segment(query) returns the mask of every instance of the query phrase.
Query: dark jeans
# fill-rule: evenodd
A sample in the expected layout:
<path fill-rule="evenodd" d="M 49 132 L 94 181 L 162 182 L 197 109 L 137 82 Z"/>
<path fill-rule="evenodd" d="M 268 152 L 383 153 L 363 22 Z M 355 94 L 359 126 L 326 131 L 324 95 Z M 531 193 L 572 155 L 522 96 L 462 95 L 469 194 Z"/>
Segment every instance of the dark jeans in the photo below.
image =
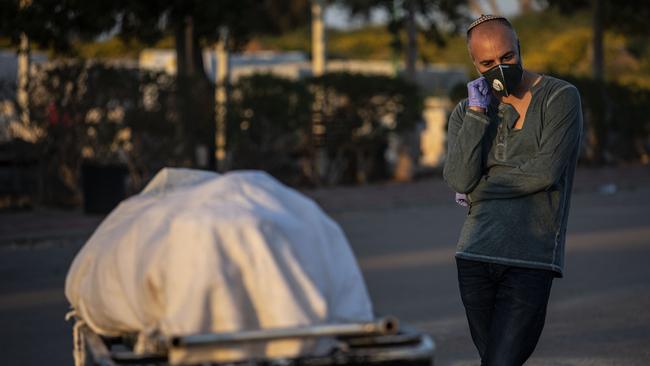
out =
<path fill-rule="evenodd" d="M 529 358 L 536 346 L 544 325 L 547 305 L 554 273 L 550 271 L 509 266 L 461 259 L 457 258 L 458 279 L 461 297 L 464 304 L 472 338 L 481 358 L 481 366 L 520 366 Z"/>

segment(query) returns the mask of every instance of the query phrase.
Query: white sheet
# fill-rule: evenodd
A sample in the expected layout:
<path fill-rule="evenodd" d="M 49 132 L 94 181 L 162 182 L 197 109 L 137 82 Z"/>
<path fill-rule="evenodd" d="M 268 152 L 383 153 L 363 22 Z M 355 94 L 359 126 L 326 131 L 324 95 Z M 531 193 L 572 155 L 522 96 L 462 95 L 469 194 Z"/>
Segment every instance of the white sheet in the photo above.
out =
<path fill-rule="evenodd" d="M 138 331 L 144 338 L 152 334 L 172 335 L 302 326 L 345 321 L 366 321 L 372 319 L 372 308 L 362 276 L 342 230 L 311 200 L 262 172 L 246 171 L 219 175 L 215 173 L 182 169 L 163 169 L 140 194 L 122 202 L 102 223 L 77 255 L 67 275 L 65 292 L 70 303 L 95 332 L 104 335 L 115 335 Z M 212 352 L 211 359 L 228 360 L 249 357 L 293 356 L 315 352 L 315 344 L 301 341 L 285 341 L 246 347 L 233 347 Z M 172 362 L 201 361 L 183 356 L 175 357 Z"/>

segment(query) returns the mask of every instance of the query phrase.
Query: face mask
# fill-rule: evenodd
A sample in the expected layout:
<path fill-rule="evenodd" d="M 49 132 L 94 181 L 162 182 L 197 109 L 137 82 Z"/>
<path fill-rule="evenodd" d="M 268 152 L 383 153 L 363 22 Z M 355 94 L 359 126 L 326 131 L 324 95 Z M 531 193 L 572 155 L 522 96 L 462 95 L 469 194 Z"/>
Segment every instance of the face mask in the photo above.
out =
<path fill-rule="evenodd" d="M 486 78 L 487 82 L 497 95 L 500 96 L 506 97 L 512 93 L 521 81 L 523 73 L 522 67 L 520 63 L 515 64 L 500 64 L 492 68 L 481 74 Z"/>

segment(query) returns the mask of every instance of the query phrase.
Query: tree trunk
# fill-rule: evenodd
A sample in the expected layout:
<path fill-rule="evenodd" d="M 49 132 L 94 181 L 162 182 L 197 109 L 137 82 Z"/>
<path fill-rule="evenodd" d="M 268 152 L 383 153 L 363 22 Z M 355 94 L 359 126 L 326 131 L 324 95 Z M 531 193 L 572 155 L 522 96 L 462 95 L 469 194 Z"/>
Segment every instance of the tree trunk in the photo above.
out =
<path fill-rule="evenodd" d="M 185 26 L 185 21 L 178 21 L 174 27 L 175 48 L 176 56 L 176 74 L 179 79 L 187 75 L 187 56 L 185 51 L 186 45 L 185 47 L 186 40 L 184 36 Z"/>
<path fill-rule="evenodd" d="M 21 32 L 20 37 L 20 41 L 18 50 L 17 79 L 17 101 L 20 108 L 21 120 L 24 127 L 28 127 L 30 125 L 28 88 L 30 63 L 30 42 L 26 32 Z M 19 4 L 21 11 L 24 10 L 31 5 L 31 0 L 21 0 Z"/>
<path fill-rule="evenodd" d="M 593 71 L 592 69 L 594 79 L 601 82 L 604 80 L 604 69 L 603 32 L 603 4 L 602 0 L 593 0 L 593 25 L 592 23 L 593 31 Z"/>
<path fill-rule="evenodd" d="M 215 80 L 215 92 L 214 96 L 215 110 L 215 133 L 214 138 L 210 146 L 212 152 L 211 156 L 210 169 L 223 173 L 226 169 L 226 155 L 227 97 L 227 90 L 229 82 L 230 73 L 229 62 L 229 53 L 227 47 L 227 37 L 223 31 L 222 37 L 215 46 L 215 57 L 216 61 Z"/>
<path fill-rule="evenodd" d="M 415 18 L 416 8 L 415 10 L 416 5 L 414 0 L 409 0 L 408 2 L 406 26 L 407 30 L 407 38 L 406 61 L 406 78 L 414 83 L 416 79 L 416 66 L 418 50 L 417 39 L 417 30 Z"/>
<path fill-rule="evenodd" d="M 599 102 L 594 107 L 593 119 L 594 139 L 593 144 L 595 163 L 598 164 L 605 162 L 605 151 L 607 147 L 607 129 L 609 114 L 609 98 L 604 83 L 604 61 L 603 40 L 604 36 L 603 21 L 603 0 L 592 0 L 593 10 L 592 26 L 593 28 L 593 46 L 592 75 L 597 85 Z"/>
<path fill-rule="evenodd" d="M 314 100 L 312 106 L 312 125 L 313 157 L 312 159 L 313 167 L 312 171 L 314 174 L 311 178 L 316 185 L 321 185 L 327 178 L 330 163 L 325 145 L 326 131 L 326 126 L 323 118 L 323 114 L 325 99 L 325 94 L 322 85 L 318 84 L 314 93 Z M 315 77 L 321 77 L 326 71 L 326 37 L 324 19 L 324 1 L 320 0 L 314 0 L 311 5 L 312 59 L 312 75 Z"/>
<path fill-rule="evenodd" d="M 181 118 L 181 126 L 183 139 L 185 143 L 183 149 L 183 160 L 195 167 L 197 150 L 200 143 L 206 147 L 210 145 L 210 140 L 199 141 L 199 136 L 215 136 L 210 130 L 211 123 L 212 99 L 208 81 L 204 71 L 202 55 L 197 36 L 194 29 L 193 20 L 190 15 L 186 15 L 175 25 L 174 30 L 176 53 L 176 58 L 179 111 Z"/>
<path fill-rule="evenodd" d="M 20 38 L 20 42 L 18 51 L 17 84 L 17 102 L 20 107 L 21 121 L 26 128 L 30 123 L 29 112 L 29 98 L 27 89 L 28 87 L 30 60 L 30 46 L 28 37 L 25 33 L 21 33 Z"/>
<path fill-rule="evenodd" d="M 312 36 L 312 74 L 317 77 L 322 75 L 326 70 L 326 39 L 324 17 L 324 5 L 322 0 L 316 0 L 312 2 L 311 12 L 312 18 L 311 28 Z"/>

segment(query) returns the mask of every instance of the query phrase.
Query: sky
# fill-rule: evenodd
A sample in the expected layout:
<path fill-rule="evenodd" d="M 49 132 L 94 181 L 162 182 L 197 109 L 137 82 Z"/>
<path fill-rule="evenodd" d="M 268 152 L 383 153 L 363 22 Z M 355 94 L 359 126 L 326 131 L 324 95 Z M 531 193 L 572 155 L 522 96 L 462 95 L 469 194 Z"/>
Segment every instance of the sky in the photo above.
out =
<path fill-rule="evenodd" d="M 363 19 L 349 19 L 347 12 L 343 7 L 334 5 L 326 7 L 325 14 L 325 22 L 328 27 L 342 30 L 358 28 L 363 25 Z M 497 4 L 503 15 L 508 16 L 514 15 L 518 13 L 518 7 L 517 0 L 497 0 Z M 387 18 L 387 14 L 382 11 L 374 11 L 371 15 L 370 22 L 374 24 L 381 24 L 385 22 Z M 487 2 L 479 0 L 485 9 L 488 9 Z M 480 14 L 476 14 L 477 18 Z"/>

